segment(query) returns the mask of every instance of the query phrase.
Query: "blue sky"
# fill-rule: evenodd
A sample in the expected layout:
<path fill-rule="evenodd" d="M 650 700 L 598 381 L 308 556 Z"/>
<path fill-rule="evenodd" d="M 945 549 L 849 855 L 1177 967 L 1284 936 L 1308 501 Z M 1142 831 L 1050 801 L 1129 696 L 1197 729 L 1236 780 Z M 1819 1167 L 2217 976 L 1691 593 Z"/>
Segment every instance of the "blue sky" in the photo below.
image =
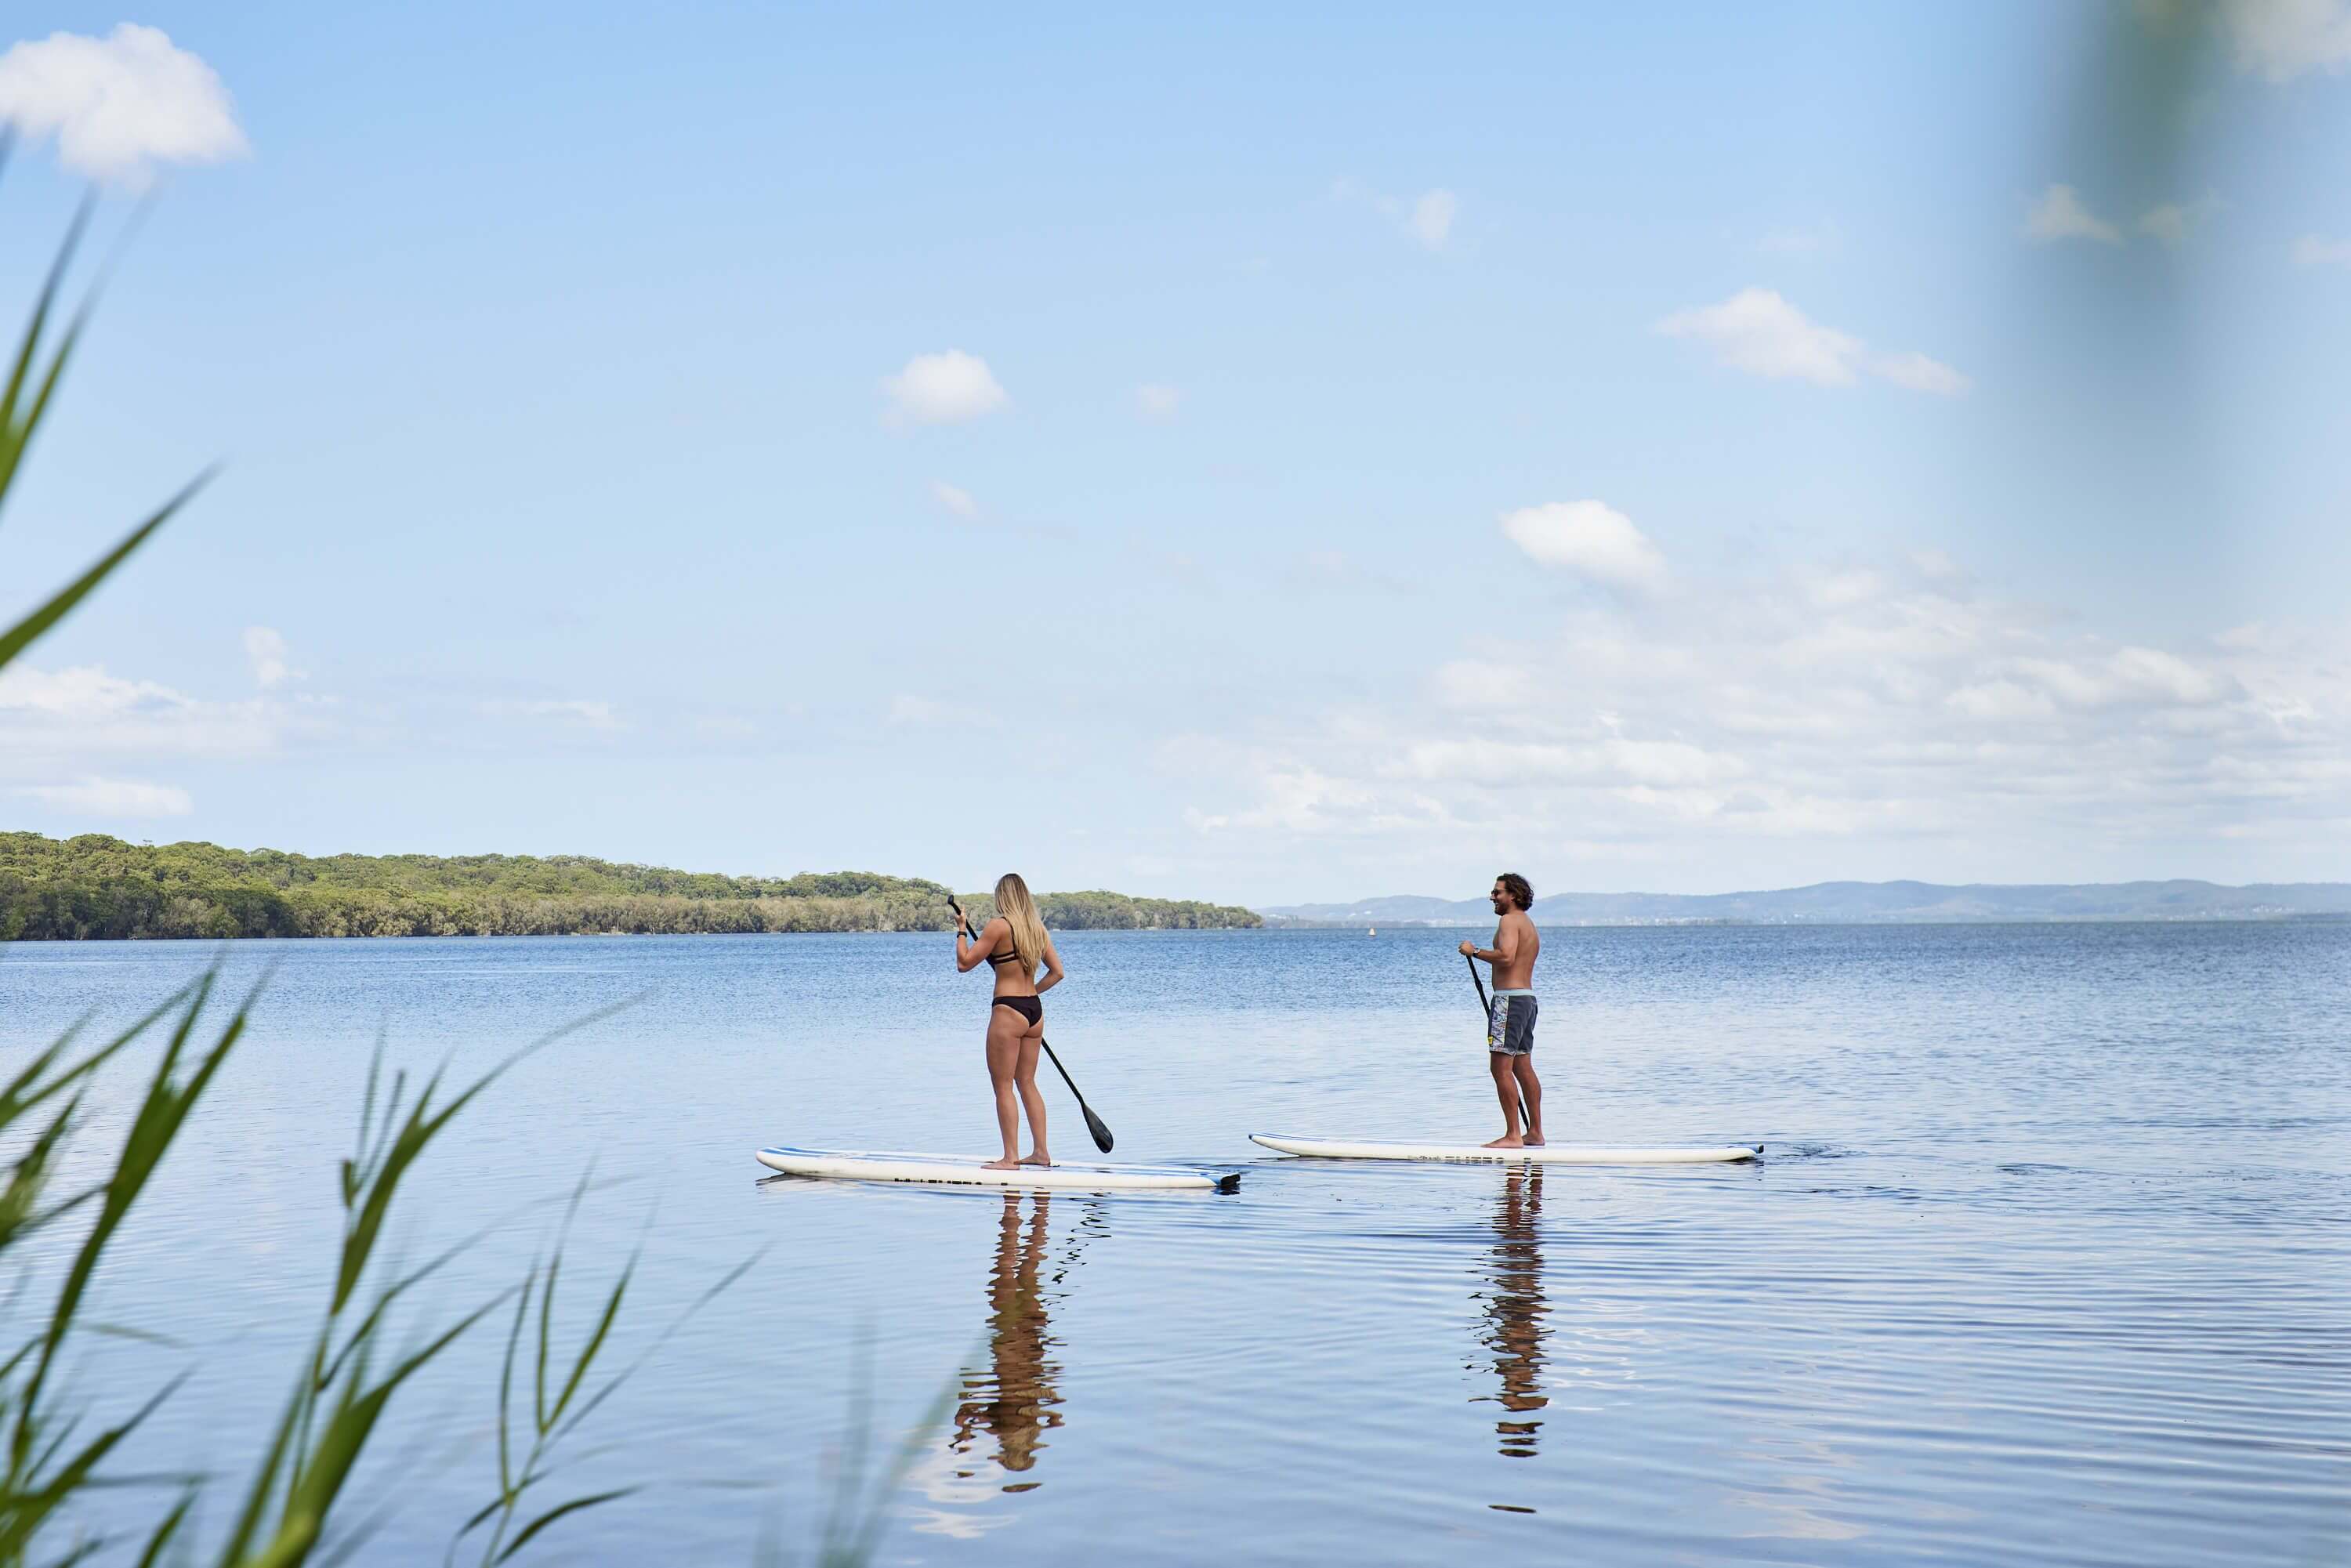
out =
<path fill-rule="evenodd" d="M 324 851 L 573 852 L 745 873 L 842 867 L 1266 902 L 1479 887 L 1503 862 L 1547 887 L 1705 892 L 1822 880 L 2351 879 L 2351 644 L 2344 365 L 2351 361 L 2351 7 L 2237 0 L 2228 5 L 1323 12 L 413 5 L 381 15 L 276 5 L 19 8 L 0 57 L 0 113 L 19 122 L 0 280 L 25 300 L 81 191 L 99 180 L 99 253 L 152 201 L 0 531 L 0 611 L 30 601 L 209 461 L 223 476 L 122 579 L 0 681 L 0 820 L 14 827 Z M 2146 85 L 2179 62 L 2185 86 L 2161 121 Z"/>

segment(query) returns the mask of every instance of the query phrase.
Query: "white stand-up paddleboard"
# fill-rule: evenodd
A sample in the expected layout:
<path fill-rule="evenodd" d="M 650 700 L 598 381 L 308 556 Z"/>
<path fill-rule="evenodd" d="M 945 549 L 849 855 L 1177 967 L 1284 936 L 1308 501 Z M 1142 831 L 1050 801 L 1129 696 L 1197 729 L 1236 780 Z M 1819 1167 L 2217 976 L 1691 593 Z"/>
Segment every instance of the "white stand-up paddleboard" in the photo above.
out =
<path fill-rule="evenodd" d="M 1029 1189 L 1160 1189 L 1238 1190 L 1239 1174 L 1218 1176 L 1181 1167 L 1080 1162 L 1003 1169 L 986 1169 L 987 1156 L 812 1149 L 789 1146 L 770 1146 L 757 1150 L 755 1158 L 773 1170 L 798 1176 L 892 1182 L 965 1185 Z"/>
<path fill-rule="evenodd" d="M 1752 1161 L 1760 1155 L 1763 1145 L 1644 1147 L 1557 1145 L 1515 1149 L 1489 1148 L 1474 1145 L 1332 1140 L 1250 1134 L 1253 1142 L 1278 1152 L 1310 1157 L 1401 1161 L 1570 1165 L 1663 1165 Z"/>

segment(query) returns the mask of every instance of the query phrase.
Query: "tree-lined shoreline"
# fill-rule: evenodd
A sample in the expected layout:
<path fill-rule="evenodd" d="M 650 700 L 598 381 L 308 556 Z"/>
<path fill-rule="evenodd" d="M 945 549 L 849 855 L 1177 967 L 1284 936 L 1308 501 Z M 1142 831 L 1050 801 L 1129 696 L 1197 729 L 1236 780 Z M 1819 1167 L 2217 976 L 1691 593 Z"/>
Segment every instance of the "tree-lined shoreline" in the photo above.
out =
<path fill-rule="evenodd" d="M 60 840 L 32 832 L 0 832 L 0 940 L 28 940 L 881 932 L 948 929 L 948 887 L 934 881 L 861 872 L 813 873 L 785 878 L 739 877 L 570 856 L 303 855 L 271 850 L 241 851 L 194 841 L 153 847 L 95 833 Z M 1256 927 L 1260 918 L 1240 907 L 1087 891 L 1041 894 L 1037 902 L 1049 925 L 1066 930 Z M 993 910 L 986 894 L 960 894 L 966 908 L 981 916 Z"/>

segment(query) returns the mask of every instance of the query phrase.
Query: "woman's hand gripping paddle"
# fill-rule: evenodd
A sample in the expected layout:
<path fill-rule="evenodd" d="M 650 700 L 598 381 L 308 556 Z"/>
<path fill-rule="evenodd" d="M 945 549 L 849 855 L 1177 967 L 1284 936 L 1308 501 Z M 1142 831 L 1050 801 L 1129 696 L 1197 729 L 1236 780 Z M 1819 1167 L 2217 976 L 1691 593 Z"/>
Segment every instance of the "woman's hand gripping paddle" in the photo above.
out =
<path fill-rule="evenodd" d="M 1040 1043 L 1076 1100 L 1095 1145 L 1105 1155 L 1113 1150 L 1114 1141 L 1112 1132 L 1086 1103 L 1051 1047 L 1040 1035 Z M 949 903 L 960 927 L 977 942 L 977 936 L 959 903 L 950 897 Z"/>

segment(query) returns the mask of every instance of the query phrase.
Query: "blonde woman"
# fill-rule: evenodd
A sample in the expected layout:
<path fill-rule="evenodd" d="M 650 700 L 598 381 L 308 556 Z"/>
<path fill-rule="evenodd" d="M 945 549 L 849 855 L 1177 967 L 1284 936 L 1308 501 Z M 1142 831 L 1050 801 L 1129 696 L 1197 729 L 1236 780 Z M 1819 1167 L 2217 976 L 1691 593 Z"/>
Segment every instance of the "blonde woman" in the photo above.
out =
<path fill-rule="evenodd" d="M 1034 1080 L 1043 1037 L 1041 995 L 1064 978 L 1064 970 L 1023 879 L 1008 873 L 994 887 L 997 913 L 972 939 L 958 906 L 956 936 L 957 971 L 966 973 L 986 961 L 994 972 L 994 993 L 986 1036 L 986 1056 L 1004 1153 L 983 1168 L 1009 1169 L 1020 1165 L 1049 1166 L 1046 1109 Z M 1018 1154 L 1019 1121 L 1025 1110 L 1034 1148 L 1025 1158 Z M 1034 977 L 1040 962 L 1047 972 L 1040 981 Z"/>

